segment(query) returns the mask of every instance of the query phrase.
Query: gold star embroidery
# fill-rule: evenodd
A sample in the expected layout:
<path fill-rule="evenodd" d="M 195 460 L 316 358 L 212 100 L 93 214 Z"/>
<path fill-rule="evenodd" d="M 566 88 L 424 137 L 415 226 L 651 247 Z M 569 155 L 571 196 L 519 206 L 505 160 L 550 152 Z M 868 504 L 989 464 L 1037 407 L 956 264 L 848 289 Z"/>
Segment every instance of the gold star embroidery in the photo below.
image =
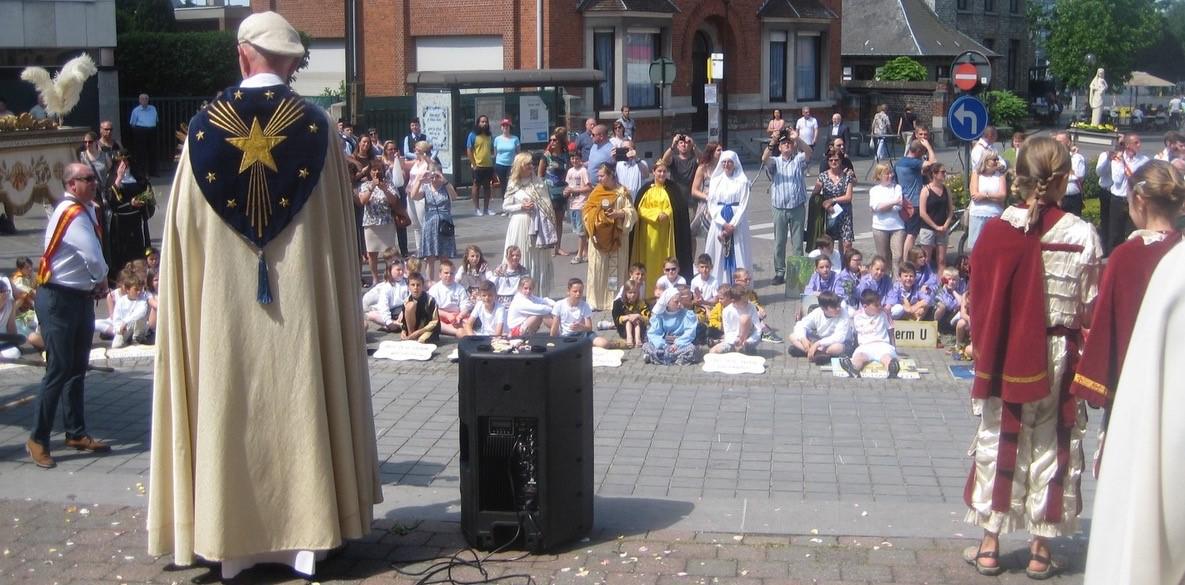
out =
<path fill-rule="evenodd" d="M 273 91 L 269 90 L 263 93 L 268 100 L 270 100 L 274 97 L 275 93 Z"/>
<path fill-rule="evenodd" d="M 206 175 L 206 179 L 208 183 L 212 183 L 216 181 L 216 176 L 214 172 L 208 172 Z"/>
<path fill-rule="evenodd" d="M 282 197 L 279 201 L 280 206 L 285 208 L 289 206 L 289 199 L 285 197 Z"/>
<path fill-rule="evenodd" d="M 303 168 L 299 169 L 298 174 L 302 179 L 307 177 L 309 176 L 309 172 L 306 168 Z"/>
<path fill-rule="evenodd" d="M 233 199 L 227 201 L 226 206 L 229 208 L 236 208 L 237 206 L 237 201 Z"/>
<path fill-rule="evenodd" d="M 226 141 L 243 152 L 243 156 L 239 170 L 240 174 L 252 166 L 255 162 L 259 162 L 273 171 L 278 169 L 270 151 L 278 144 L 286 140 L 286 136 L 271 136 L 265 135 L 259 123 L 259 119 L 255 117 L 247 137 L 227 137 Z"/>
<path fill-rule="evenodd" d="M 310 133 L 315 133 L 318 131 L 318 127 L 316 123 L 313 123 L 308 126 Z"/>
<path fill-rule="evenodd" d="M 233 95 L 235 100 L 241 100 L 243 96 L 242 92 L 238 90 L 236 90 Z"/>
<path fill-rule="evenodd" d="M 196 134 L 196 138 L 199 142 L 200 141 L 204 139 L 205 132 L 201 130 L 199 130 Z"/>

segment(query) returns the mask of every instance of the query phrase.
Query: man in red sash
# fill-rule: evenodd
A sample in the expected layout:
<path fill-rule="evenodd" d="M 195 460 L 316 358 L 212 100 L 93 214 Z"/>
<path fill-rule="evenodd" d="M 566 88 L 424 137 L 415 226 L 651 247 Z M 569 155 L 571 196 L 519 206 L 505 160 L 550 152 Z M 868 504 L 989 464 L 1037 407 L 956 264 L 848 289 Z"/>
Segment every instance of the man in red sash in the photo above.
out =
<path fill-rule="evenodd" d="M 63 177 L 66 188 L 65 198 L 57 205 L 47 224 L 44 251 L 38 273 L 38 280 L 41 284 L 35 308 L 46 347 L 47 368 L 37 400 L 36 419 L 26 450 L 36 465 L 48 469 L 56 465 L 50 453 L 49 442 L 59 400 L 65 392 L 64 416 L 67 447 L 90 452 L 108 452 L 110 447 L 87 434 L 84 416 L 84 381 L 94 330 L 94 297 L 106 294 L 108 269 L 102 253 L 102 233 L 93 203 L 97 190 L 97 176 L 89 166 L 74 162 L 66 167 Z"/>

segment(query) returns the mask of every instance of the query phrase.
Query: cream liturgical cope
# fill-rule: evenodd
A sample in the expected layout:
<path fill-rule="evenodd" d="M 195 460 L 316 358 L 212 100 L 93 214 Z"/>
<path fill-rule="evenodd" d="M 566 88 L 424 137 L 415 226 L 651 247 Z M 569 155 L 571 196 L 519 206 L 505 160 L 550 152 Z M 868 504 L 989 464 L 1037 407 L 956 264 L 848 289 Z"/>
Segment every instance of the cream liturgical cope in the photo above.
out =
<path fill-rule="evenodd" d="M 1181 362 L 1185 312 L 1185 243 L 1178 243 L 1159 263 L 1140 307 L 1116 392 L 1095 496 L 1085 579 L 1086 585 L 1177 585 L 1185 582 L 1185 498 L 1181 494 L 1185 476 L 1181 455 L 1185 448 L 1185 428 L 1180 419 L 1185 407 L 1185 386 L 1182 382 Z"/>
<path fill-rule="evenodd" d="M 152 555 L 172 554 L 177 565 L 192 564 L 195 555 L 216 561 L 287 551 L 326 551 L 369 532 L 373 505 L 381 500 L 358 277 L 359 265 L 352 202 L 344 159 L 326 114 L 281 86 L 250 88 L 232 88 L 194 119 L 173 185 L 163 235 L 160 311 L 154 386 L 148 550 Z M 326 151 L 320 172 L 292 161 L 321 159 L 299 148 L 319 132 L 329 137 L 315 142 Z M 242 175 L 247 187 L 214 197 L 209 187 Z M 301 198 L 286 173 L 316 181 Z M 237 229 L 228 208 L 243 210 L 247 228 Z M 248 228 L 272 235 L 265 243 L 242 234 Z M 200 151 L 211 141 L 222 143 L 217 157 Z M 275 219 L 266 232 L 260 216 Z"/>

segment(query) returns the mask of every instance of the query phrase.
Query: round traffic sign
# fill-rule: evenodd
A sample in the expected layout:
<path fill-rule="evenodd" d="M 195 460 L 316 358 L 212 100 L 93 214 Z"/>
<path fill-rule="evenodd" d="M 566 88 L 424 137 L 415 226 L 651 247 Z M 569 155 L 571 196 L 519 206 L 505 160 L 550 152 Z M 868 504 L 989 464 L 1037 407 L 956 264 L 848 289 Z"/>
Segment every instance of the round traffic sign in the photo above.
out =
<path fill-rule="evenodd" d="M 966 92 L 973 90 L 978 83 L 978 72 L 976 66 L 971 63 L 959 63 L 953 70 L 952 75 L 953 81 L 957 88 Z"/>
<path fill-rule="evenodd" d="M 988 58 L 977 51 L 965 51 L 956 57 L 951 65 L 951 70 L 952 82 L 960 91 L 965 92 L 973 91 L 981 87 L 986 87 L 991 84 L 992 74 L 992 67 Z M 975 83 L 971 89 L 964 89 L 955 77 L 965 64 L 973 67 L 976 76 Z"/>

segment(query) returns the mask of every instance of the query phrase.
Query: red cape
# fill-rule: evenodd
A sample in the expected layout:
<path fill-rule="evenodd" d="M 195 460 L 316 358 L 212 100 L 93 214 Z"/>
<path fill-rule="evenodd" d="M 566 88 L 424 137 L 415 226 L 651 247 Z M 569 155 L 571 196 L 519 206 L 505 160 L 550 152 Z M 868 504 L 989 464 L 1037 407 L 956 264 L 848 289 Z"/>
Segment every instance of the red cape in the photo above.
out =
<path fill-rule="evenodd" d="M 1137 315 L 1154 270 L 1161 260 L 1183 237 L 1177 232 L 1170 232 L 1163 240 L 1146 245 L 1141 237 L 1133 238 L 1116 247 L 1110 256 L 1102 277 L 1099 293 L 1094 310 L 1090 330 L 1082 357 L 1071 387 L 1072 394 L 1095 407 L 1111 407 L 1125 355 L 1128 349 Z"/>
<path fill-rule="evenodd" d="M 971 258 L 972 271 L 970 307 L 974 356 L 975 377 L 971 397 L 981 399 L 997 397 L 1008 403 L 1020 404 L 1038 401 L 1051 392 L 1048 370 L 1044 268 L 1040 238 L 1065 214 L 1060 209 L 1043 207 L 1038 228 L 1027 233 L 998 218 L 986 222 Z"/>

